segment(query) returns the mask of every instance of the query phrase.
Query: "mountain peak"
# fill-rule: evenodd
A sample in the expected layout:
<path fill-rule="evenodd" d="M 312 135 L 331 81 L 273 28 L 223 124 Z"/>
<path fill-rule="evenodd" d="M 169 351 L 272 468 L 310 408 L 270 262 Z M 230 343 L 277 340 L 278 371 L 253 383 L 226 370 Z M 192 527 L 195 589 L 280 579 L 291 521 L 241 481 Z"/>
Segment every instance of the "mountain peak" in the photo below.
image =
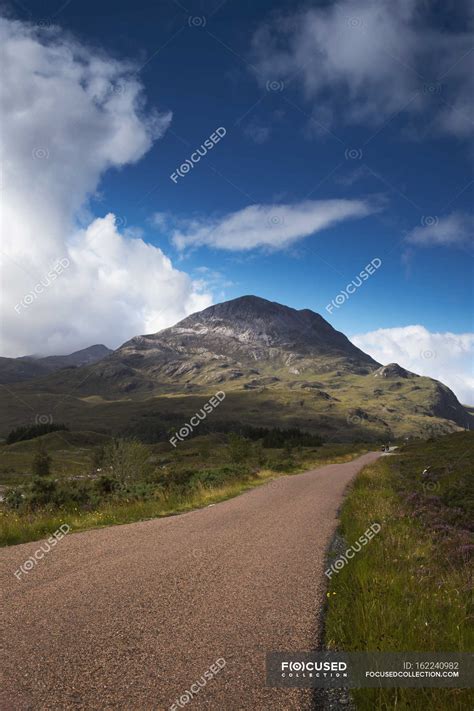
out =
<path fill-rule="evenodd" d="M 137 337 L 123 345 L 118 352 L 121 361 L 134 367 L 145 358 L 156 373 L 176 367 L 181 372 L 182 367 L 186 370 L 190 367 L 201 379 L 203 364 L 217 368 L 213 375 L 220 378 L 224 366 L 243 373 L 253 371 L 258 360 L 261 367 L 292 369 L 292 372 L 309 372 L 319 367 L 336 369 L 340 368 L 367 372 L 379 366 L 372 358 L 355 347 L 345 335 L 337 331 L 320 315 L 308 309 L 299 310 L 252 295 L 247 295 L 214 305 L 183 319 L 174 326 L 152 335 Z"/>
<path fill-rule="evenodd" d="M 211 306 L 184 319 L 175 326 L 155 335 L 159 336 L 170 331 L 193 331 L 202 335 L 210 329 L 236 338 L 248 344 L 257 343 L 266 346 L 288 346 L 290 350 L 303 351 L 317 347 L 318 351 L 341 351 L 346 355 L 352 353 L 375 362 L 356 348 L 343 334 L 337 331 L 319 314 L 309 309 L 300 310 L 253 295 L 246 295 Z"/>
<path fill-rule="evenodd" d="M 197 314 L 193 314 L 189 319 L 199 314 L 202 318 L 219 315 L 223 317 L 235 315 L 240 316 L 244 316 L 248 314 L 255 314 L 259 315 L 270 314 L 275 314 L 283 312 L 293 312 L 297 313 L 295 309 L 254 295 L 245 295 L 210 306 Z"/>
<path fill-rule="evenodd" d="M 308 327 L 310 321 L 317 321 L 320 325 L 325 324 L 329 329 L 333 330 L 329 323 L 319 314 L 307 308 L 299 310 L 289 306 L 254 295 L 244 295 L 236 298 L 215 304 L 199 312 L 192 314 L 175 325 L 180 326 L 197 320 L 204 321 L 214 318 L 231 318 L 244 319 L 248 317 L 282 317 L 286 320 L 292 319 L 302 327 Z"/>

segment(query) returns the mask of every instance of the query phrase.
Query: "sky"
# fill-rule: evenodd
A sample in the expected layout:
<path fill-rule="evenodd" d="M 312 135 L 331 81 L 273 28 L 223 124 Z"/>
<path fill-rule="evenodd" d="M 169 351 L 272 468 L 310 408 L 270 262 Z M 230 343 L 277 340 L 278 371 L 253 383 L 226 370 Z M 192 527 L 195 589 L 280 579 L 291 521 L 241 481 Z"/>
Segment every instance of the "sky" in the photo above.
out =
<path fill-rule="evenodd" d="M 1 3 L 2 85 L 0 103 L 2 134 L 2 356 L 65 353 L 100 342 L 114 348 L 136 334 L 155 332 L 208 305 L 250 293 L 297 308 L 312 308 L 383 364 L 394 361 L 418 373 L 436 377 L 449 385 L 463 402 L 474 404 L 472 293 L 473 34 L 471 5 L 463 0 L 444 3 L 427 0 L 341 0 L 337 3 L 233 0 L 160 1 L 20 0 Z"/>

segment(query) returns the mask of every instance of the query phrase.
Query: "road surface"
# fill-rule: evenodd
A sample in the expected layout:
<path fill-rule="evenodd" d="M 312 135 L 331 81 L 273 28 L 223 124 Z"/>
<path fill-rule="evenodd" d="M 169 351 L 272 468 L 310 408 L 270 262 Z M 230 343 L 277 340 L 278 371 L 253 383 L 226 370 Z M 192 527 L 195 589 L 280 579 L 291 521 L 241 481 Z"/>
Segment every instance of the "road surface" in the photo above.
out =
<path fill-rule="evenodd" d="M 336 525 L 338 511 L 346 485 L 363 466 L 376 460 L 380 453 L 369 453 L 347 464 L 330 465 L 295 476 L 286 476 L 220 504 L 177 516 L 67 535 L 28 573 L 18 580 L 13 572 L 39 548 L 39 541 L 0 549 L 3 598 L 2 610 L 5 650 L 2 654 L 1 711 L 83 709 L 89 711 L 112 709 L 146 711 L 170 710 L 255 711 L 310 709 L 311 691 L 265 687 L 265 653 L 274 650 L 311 650 L 317 644 L 326 584 L 324 556 Z"/>

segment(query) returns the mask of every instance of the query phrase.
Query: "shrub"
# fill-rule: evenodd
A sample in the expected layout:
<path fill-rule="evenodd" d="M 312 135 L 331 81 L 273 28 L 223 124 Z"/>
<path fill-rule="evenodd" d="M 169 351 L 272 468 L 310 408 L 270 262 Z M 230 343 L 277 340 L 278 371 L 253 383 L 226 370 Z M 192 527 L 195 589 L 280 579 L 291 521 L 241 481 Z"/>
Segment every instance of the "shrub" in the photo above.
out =
<path fill-rule="evenodd" d="M 235 466 L 225 466 L 211 469 L 205 469 L 195 472 L 189 481 L 190 487 L 194 487 L 200 484 L 206 487 L 216 487 L 233 480 L 245 478 L 248 473 L 246 470 L 240 467 L 236 468 Z"/>
<path fill-rule="evenodd" d="M 125 498 L 128 500 L 147 500 L 152 499 L 156 488 L 153 484 L 142 481 L 132 482 L 129 485 L 118 490 L 118 494 L 121 498 Z"/>
<path fill-rule="evenodd" d="M 160 471 L 156 478 L 157 483 L 168 488 L 173 488 L 182 491 L 187 487 L 190 481 L 195 474 L 195 470 L 183 469 L 176 469 L 178 470 L 165 471 Z"/>
<path fill-rule="evenodd" d="M 293 455 L 293 451 L 291 447 L 285 447 L 280 451 L 276 451 L 268 458 L 268 467 L 276 471 L 283 472 L 290 472 L 295 470 L 297 463 Z"/>
<path fill-rule="evenodd" d="M 12 488 L 7 491 L 4 498 L 4 502 L 7 507 L 13 509 L 18 509 L 22 506 L 24 499 L 20 489 L 18 488 Z"/>
<path fill-rule="evenodd" d="M 111 475 L 106 473 L 101 475 L 95 482 L 95 487 L 99 495 L 107 495 L 113 493 L 119 486 L 119 482 Z"/>
<path fill-rule="evenodd" d="M 41 476 L 33 478 L 27 498 L 28 503 L 30 503 L 32 507 L 39 507 L 47 505 L 47 504 L 56 503 L 57 483 L 55 480 Z"/>
<path fill-rule="evenodd" d="M 231 433 L 228 438 L 228 451 L 231 462 L 238 464 L 246 460 L 250 454 L 249 441 L 240 435 L 233 433 Z"/>
<path fill-rule="evenodd" d="M 132 479 L 145 479 L 151 475 L 153 468 L 149 460 L 150 456 L 147 447 L 137 440 L 115 439 L 105 447 L 103 466 L 108 469 L 112 476 L 122 482 Z"/>
<path fill-rule="evenodd" d="M 81 480 L 68 480 L 60 482 L 57 486 L 56 491 L 53 497 L 53 503 L 59 507 L 72 506 L 76 506 L 82 508 L 88 508 L 95 504 L 99 503 L 100 497 L 94 492 L 93 488 L 89 482 Z"/>
<path fill-rule="evenodd" d="M 51 462 L 51 458 L 48 454 L 45 447 L 43 442 L 40 442 L 35 455 L 32 466 L 33 470 L 33 475 L 36 477 L 48 476 L 50 473 Z"/>
<path fill-rule="evenodd" d="M 258 440 L 254 446 L 254 450 L 253 454 L 257 463 L 260 467 L 264 467 L 268 466 L 269 459 L 263 448 L 263 444 L 262 440 Z"/>

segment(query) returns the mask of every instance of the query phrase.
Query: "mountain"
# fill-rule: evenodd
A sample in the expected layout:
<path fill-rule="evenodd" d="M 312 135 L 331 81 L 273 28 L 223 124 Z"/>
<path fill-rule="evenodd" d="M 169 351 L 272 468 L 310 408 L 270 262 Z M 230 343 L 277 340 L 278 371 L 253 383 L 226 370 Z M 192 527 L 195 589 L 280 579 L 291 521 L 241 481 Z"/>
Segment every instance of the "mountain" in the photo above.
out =
<path fill-rule="evenodd" d="M 102 344 L 97 344 L 72 353 L 68 355 L 60 356 L 49 356 L 41 358 L 42 364 L 53 370 L 69 367 L 80 367 L 98 362 L 114 351 Z"/>
<path fill-rule="evenodd" d="M 136 371 L 157 383 L 182 383 L 186 385 L 218 384 L 262 376 L 285 379 L 304 373 L 327 372 L 336 367 L 347 372 L 367 374 L 380 365 L 352 344 L 343 334 L 337 331 L 318 314 L 306 309 L 300 311 L 253 296 L 246 296 L 215 305 L 184 319 L 174 326 L 151 335 L 135 337 L 120 347 L 102 366 L 105 370 L 112 364 L 119 364 Z"/>
<path fill-rule="evenodd" d="M 227 395 L 217 411 L 201 429 L 227 427 L 237 423 L 258 426 L 295 426 L 320 433 L 328 439 L 375 439 L 414 435 L 430 436 L 473 426 L 474 419 L 446 386 L 432 379 L 411 373 L 397 364 L 381 365 L 351 343 L 345 335 L 335 330 L 322 316 L 308 309 L 298 310 L 254 296 L 244 296 L 206 308 L 157 333 L 134 337 L 98 362 L 86 366 L 59 370 L 41 379 L 14 386 L 11 393 L 15 424 L 21 424 L 30 413 L 20 403 L 27 403 L 33 411 L 53 412 L 56 419 L 75 427 L 95 427 L 100 431 L 137 433 L 162 431 L 185 422 L 218 389 Z M 4 417 L 0 426 L 8 427 Z"/>
<path fill-rule="evenodd" d="M 80 350 L 68 355 L 40 357 L 36 356 L 25 356 L 17 358 L 10 358 L 0 357 L 0 383 L 4 384 L 30 380 L 36 378 L 45 376 L 59 369 L 73 367 L 79 367 L 94 364 L 113 352 L 112 350 L 103 345 L 99 344 Z"/>

